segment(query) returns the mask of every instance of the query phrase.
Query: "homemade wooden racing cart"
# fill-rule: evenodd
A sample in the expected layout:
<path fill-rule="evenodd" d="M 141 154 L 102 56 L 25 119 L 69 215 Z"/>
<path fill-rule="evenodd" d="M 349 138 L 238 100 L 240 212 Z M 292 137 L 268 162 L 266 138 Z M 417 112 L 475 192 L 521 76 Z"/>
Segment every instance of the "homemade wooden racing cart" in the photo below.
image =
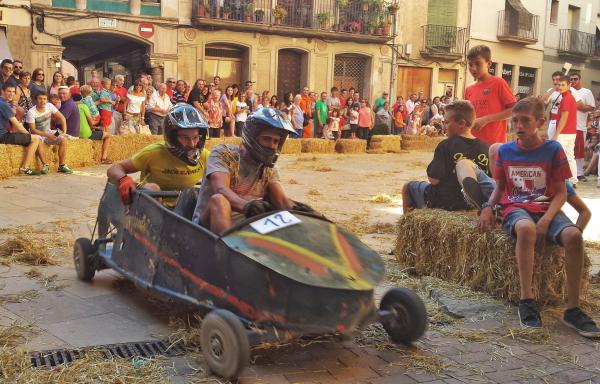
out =
<path fill-rule="evenodd" d="M 384 278 L 384 265 L 379 255 L 361 242 L 357 237 L 321 216 L 295 211 L 275 211 L 247 219 L 222 234 L 216 234 L 163 206 L 154 197 L 173 197 L 173 192 L 136 191 L 129 206 L 123 208 L 115 186 L 108 183 L 99 206 L 97 222 L 91 238 L 78 238 L 74 246 L 74 260 L 77 273 L 80 280 L 91 281 L 98 270 L 112 268 L 139 285 L 196 305 L 206 313 L 201 326 L 201 347 L 210 368 L 214 373 L 227 379 L 235 378 L 249 362 L 250 347 L 266 341 L 285 340 L 295 337 L 328 334 L 348 334 L 361 327 L 379 320 L 394 342 L 408 344 L 423 336 L 427 323 L 425 306 L 416 294 L 405 288 L 390 289 L 383 297 L 377 310 L 374 301 L 374 287 Z"/>

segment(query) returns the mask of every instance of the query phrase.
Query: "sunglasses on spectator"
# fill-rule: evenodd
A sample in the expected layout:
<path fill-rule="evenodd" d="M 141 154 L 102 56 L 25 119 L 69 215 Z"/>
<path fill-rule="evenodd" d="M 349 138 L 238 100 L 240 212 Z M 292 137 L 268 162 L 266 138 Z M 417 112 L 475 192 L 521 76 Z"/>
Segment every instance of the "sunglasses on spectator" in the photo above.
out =
<path fill-rule="evenodd" d="M 167 83 L 175 83 L 175 81 L 171 80 L 167 80 Z"/>
<path fill-rule="evenodd" d="M 580 80 L 576 77 L 574 77 L 570 78 L 570 80 L 571 82 Z"/>

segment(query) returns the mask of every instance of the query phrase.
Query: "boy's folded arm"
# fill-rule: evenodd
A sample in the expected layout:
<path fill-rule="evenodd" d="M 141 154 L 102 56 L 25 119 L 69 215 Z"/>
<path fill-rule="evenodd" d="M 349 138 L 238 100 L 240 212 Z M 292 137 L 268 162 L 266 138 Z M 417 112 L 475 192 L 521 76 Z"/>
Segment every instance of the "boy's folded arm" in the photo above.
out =
<path fill-rule="evenodd" d="M 542 219 L 551 221 L 562 208 L 565 203 L 567 199 L 566 185 L 564 180 L 553 180 L 552 183 L 555 194 L 551 201 L 547 211 L 546 211 L 542 217 Z"/>
<path fill-rule="evenodd" d="M 432 177 L 428 177 L 428 181 L 431 183 L 429 184 L 436 185 L 440 183 L 440 179 L 434 178 Z"/>

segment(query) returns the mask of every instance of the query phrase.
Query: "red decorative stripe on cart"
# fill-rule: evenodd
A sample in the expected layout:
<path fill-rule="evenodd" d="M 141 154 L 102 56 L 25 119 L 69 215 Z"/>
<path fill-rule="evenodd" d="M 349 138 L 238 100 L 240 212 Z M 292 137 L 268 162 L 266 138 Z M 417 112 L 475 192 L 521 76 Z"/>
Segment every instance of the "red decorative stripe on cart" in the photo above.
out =
<path fill-rule="evenodd" d="M 232 295 L 227 293 L 219 287 L 213 285 L 197 276 L 187 269 L 182 266 L 178 261 L 167 255 L 161 252 L 143 236 L 137 232 L 131 231 L 134 238 L 142 243 L 156 255 L 170 265 L 178 269 L 184 276 L 188 278 L 199 287 L 206 290 L 215 296 L 227 301 L 238 309 L 245 316 L 255 321 L 271 320 L 281 324 L 285 324 L 285 320 L 283 316 L 263 311 L 257 311 L 249 304 Z"/>

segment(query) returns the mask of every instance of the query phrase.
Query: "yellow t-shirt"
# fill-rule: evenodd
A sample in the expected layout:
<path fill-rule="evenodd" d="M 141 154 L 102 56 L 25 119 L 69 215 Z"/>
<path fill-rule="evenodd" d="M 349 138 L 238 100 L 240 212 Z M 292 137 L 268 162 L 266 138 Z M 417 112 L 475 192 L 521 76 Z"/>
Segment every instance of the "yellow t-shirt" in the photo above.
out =
<path fill-rule="evenodd" d="M 133 165 L 141 172 L 140 183 L 157 183 L 163 191 L 178 191 L 188 188 L 192 188 L 202 179 L 207 161 L 209 153 L 208 149 L 203 149 L 199 161 L 197 165 L 188 165 L 170 153 L 164 142 L 150 144 L 132 156 Z"/>

